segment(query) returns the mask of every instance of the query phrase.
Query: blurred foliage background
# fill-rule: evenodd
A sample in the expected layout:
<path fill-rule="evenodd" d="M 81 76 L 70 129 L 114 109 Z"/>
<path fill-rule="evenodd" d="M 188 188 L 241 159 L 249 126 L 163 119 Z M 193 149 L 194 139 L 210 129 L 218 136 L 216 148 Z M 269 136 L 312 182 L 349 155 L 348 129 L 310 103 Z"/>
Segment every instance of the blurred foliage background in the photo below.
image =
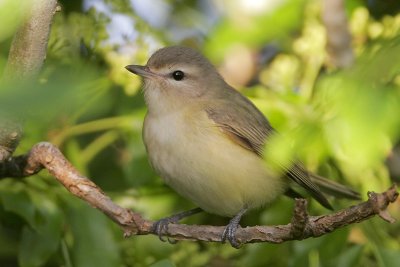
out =
<path fill-rule="evenodd" d="M 381 191 L 400 179 L 399 139 L 400 135 L 400 5 L 398 1 L 370 0 L 347 0 L 344 7 L 351 38 L 351 49 L 354 59 L 345 69 L 334 65 L 327 48 L 331 33 L 323 20 L 323 1 L 313 0 L 261 1 L 229 0 L 114 0 L 59 0 L 63 9 L 54 16 L 46 61 L 39 78 L 24 84 L 0 84 L 0 113 L 7 118 L 12 117 L 23 125 L 24 135 L 16 154 L 26 153 L 34 143 L 46 140 L 58 145 L 73 164 L 96 183 L 119 204 L 139 212 L 149 219 L 158 219 L 194 206 L 164 185 L 149 166 L 141 137 L 142 122 L 146 111 L 140 89 L 140 79 L 126 71 L 123 66 L 131 63 L 144 64 L 151 53 L 164 45 L 183 44 L 200 49 L 219 69 L 228 82 L 253 100 L 282 135 L 273 142 L 266 156 L 286 160 L 294 156 L 301 158 L 309 169 L 355 188 L 366 198 L 367 191 Z M 20 180 L 8 178 L 0 180 L 0 266 L 253 266 L 398 266 L 400 259 L 400 223 L 390 225 L 377 218 L 337 231 L 319 238 L 280 244 L 251 244 L 237 250 L 228 245 L 197 242 L 162 243 L 156 236 L 138 236 L 124 239 L 120 228 L 103 215 L 69 193 L 44 171 L 37 175 Z M 13 35 L 24 22 L 34 0 L 2 0 L 0 4 L 0 70 L 4 69 Z M 270 207 L 250 213 L 242 221 L 242 225 L 287 224 L 290 220 L 294 201 L 283 197 Z M 229 219 L 200 213 L 186 223 L 225 225 Z M 323 214 L 328 212 L 312 201 L 311 214 Z M 389 210 L 400 221 L 400 203 L 396 202 Z M 351 205 L 350 201 L 334 200 L 337 209 Z"/>

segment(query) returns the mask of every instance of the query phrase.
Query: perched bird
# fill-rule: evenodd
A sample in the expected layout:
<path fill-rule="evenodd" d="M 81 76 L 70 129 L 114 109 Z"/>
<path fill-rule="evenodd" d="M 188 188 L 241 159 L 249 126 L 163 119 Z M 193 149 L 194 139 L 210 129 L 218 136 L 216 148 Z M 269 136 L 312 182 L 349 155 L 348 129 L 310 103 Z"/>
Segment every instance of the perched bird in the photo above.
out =
<path fill-rule="evenodd" d="M 235 236 L 241 217 L 250 209 L 258 208 L 270 203 L 283 194 L 296 197 L 301 196 L 290 187 L 291 181 L 303 186 L 324 208 L 333 209 L 321 190 L 329 194 L 355 199 L 359 198 L 359 194 L 344 186 L 308 172 L 297 162 L 288 168 L 282 167 L 282 172 L 277 172 L 262 159 L 264 146 L 268 144 L 268 139 L 275 131 L 261 112 L 245 97 L 226 83 L 211 63 L 197 51 L 187 47 L 173 46 L 160 49 L 152 55 L 145 66 L 135 65 L 126 66 L 127 70 L 142 77 L 144 81 L 144 96 L 148 111 L 144 121 L 143 137 L 151 165 L 167 184 L 184 197 L 195 203 L 199 208 L 178 214 L 158 221 L 155 225 L 155 230 L 162 240 L 162 233 L 166 231 L 169 223 L 175 223 L 185 217 L 203 210 L 218 215 L 232 217 L 223 234 L 222 241 L 228 239 L 232 246 L 236 247 L 240 245 Z"/>

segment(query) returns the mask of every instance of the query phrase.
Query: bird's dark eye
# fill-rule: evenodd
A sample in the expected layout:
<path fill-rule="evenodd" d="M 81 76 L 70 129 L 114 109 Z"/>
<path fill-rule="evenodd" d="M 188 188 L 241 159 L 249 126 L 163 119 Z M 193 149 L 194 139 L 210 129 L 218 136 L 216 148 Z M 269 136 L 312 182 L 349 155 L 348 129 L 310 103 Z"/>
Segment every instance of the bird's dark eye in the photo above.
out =
<path fill-rule="evenodd" d="M 179 70 L 175 71 L 172 74 L 173 79 L 177 81 L 183 80 L 183 79 L 185 75 L 183 74 L 185 73 Z"/>

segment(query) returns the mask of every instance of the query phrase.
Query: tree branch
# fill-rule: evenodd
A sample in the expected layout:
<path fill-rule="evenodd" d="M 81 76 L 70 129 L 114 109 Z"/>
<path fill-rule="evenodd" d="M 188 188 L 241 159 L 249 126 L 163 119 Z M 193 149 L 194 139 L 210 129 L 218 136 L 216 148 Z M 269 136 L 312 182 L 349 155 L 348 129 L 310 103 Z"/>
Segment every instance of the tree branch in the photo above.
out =
<path fill-rule="evenodd" d="M 23 177 L 32 175 L 45 168 L 70 192 L 101 211 L 122 227 L 125 236 L 155 234 L 152 228 L 154 222 L 145 219 L 139 214 L 115 204 L 97 185 L 82 175 L 67 161 L 58 148 L 48 142 L 42 142 L 34 146 L 28 154 L 13 158 L 6 163 L 0 164 L 1 176 Z M 369 200 L 334 213 L 320 216 L 309 216 L 306 207 L 308 202 L 304 199 L 297 199 L 292 222 L 286 225 L 268 226 L 256 226 L 237 229 L 237 240 L 242 244 L 260 242 L 280 243 L 291 240 L 300 240 L 312 237 L 317 237 L 331 232 L 339 228 L 366 220 L 376 215 L 391 223 L 395 220 L 390 216 L 386 209 L 388 205 L 396 200 L 398 196 L 397 187 L 394 185 L 386 191 L 379 194 L 371 192 L 368 194 Z M 179 240 L 199 240 L 213 242 L 220 242 L 224 226 L 218 226 L 172 224 L 171 223 L 165 236 Z"/>
<path fill-rule="evenodd" d="M 18 145 L 22 135 L 22 128 L 19 124 L 8 119 L 4 119 L 0 114 L 0 162 L 2 162 L 8 159 L 14 152 Z"/>
<path fill-rule="evenodd" d="M 34 0 L 32 6 L 29 18 L 15 34 L 10 49 L 7 63 L 3 74 L 2 81 L 6 83 L 19 82 L 35 76 L 40 70 L 46 57 L 47 46 L 49 38 L 51 23 L 54 16 L 55 12 L 59 10 L 57 0 Z M 22 135 L 22 128 L 18 121 L 14 122 L 10 119 L 3 119 L 6 117 L 13 117 L 5 114 L 0 114 L 0 163 L 9 159 L 18 145 Z"/>
<path fill-rule="evenodd" d="M 326 29 L 327 35 L 327 48 L 330 58 L 331 62 L 333 66 L 341 68 L 348 67 L 354 62 L 354 56 L 351 43 L 352 42 L 351 35 L 349 31 L 344 5 L 344 0 L 322 0 L 322 19 Z"/>
<path fill-rule="evenodd" d="M 12 42 L 6 67 L 5 69 L 3 78 L 7 81 L 18 81 L 25 78 L 34 76 L 39 72 L 46 57 L 46 53 L 52 19 L 55 13 L 58 9 L 57 0 L 35 0 L 33 3 L 30 17 L 16 33 Z"/>

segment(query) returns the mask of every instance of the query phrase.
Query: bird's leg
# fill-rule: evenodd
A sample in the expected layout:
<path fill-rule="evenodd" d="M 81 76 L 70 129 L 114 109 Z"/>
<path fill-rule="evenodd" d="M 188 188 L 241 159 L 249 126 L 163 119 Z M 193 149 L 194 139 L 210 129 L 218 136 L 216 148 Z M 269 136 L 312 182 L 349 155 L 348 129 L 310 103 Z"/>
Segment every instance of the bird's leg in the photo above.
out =
<path fill-rule="evenodd" d="M 236 236 L 236 231 L 239 226 L 239 223 L 243 215 L 247 212 L 248 208 L 246 207 L 239 211 L 239 213 L 232 218 L 229 223 L 225 228 L 222 234 L 221 241 L 224 242 L 226 241 L 226 238 L 234 248 L 239 248 L 241 244 L 237 241 Z"/>
<path fill-rule="evenodd" d="M 157 221 L 153 224 L 152 229 L 153 232 L 158 235 L 159 239 L 164 242 L 165 242 L 165 240 L 162 236 L 162 234 L 168 231 L 168 225 L 171 223 L 176 223 L 180 221 L 182 219 L 198 213 L 203 211 L 202 210 L 201 208 L 196 208 L 194 209 L 193 209 L 176 214 L 169 217 L 164 218 Z M 173 241 L 168 238 L 167 238 L 169 243 L 173 244 L 177 241 Z"/>

